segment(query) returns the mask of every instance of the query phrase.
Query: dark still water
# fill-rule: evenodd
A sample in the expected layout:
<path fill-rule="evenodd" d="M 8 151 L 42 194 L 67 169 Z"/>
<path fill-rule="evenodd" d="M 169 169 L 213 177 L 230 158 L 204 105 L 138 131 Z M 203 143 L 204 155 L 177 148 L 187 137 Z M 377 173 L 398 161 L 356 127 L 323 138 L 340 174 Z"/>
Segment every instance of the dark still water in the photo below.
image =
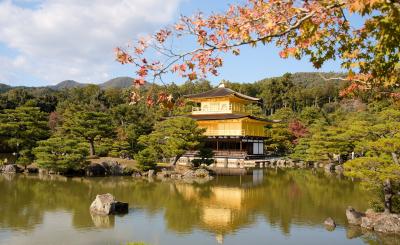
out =
<path fill-rule="evenodd" d="M 362 234 L 360 230 L 346 226 L 345 208 L 349 205 L 362 210 L 367 208 L 370 196 L 357 185 L 347 180 L 321 173 L 314 174 L 310 171 L 298 171 L 267 172 L 262 179 L 255 179 L 251 176 L 241 177 L 219 177 L 210 182 L 202 184 L 135 180 L 131 178 L 66 178 L 57 176 L 47 177 L 16 175 L 0 175 L 0 244 L 124 244 L 128 242 L 141 241 L 154 245 L 163 244 L 177 245 L 234 244 L 242 245 L 273 244 L 399 244 L 399 237 L 381 235 L 372 233 Z M 101 193 L 112 193 L 120 201 L 129 202 L 130 208 L 129 214 L 122 216 L 90 216 L 89 207 L 96 195 Z M 323 221 L 330 216 L 339 224 L 335 231 L 327 231 L 323 225 Z"/>

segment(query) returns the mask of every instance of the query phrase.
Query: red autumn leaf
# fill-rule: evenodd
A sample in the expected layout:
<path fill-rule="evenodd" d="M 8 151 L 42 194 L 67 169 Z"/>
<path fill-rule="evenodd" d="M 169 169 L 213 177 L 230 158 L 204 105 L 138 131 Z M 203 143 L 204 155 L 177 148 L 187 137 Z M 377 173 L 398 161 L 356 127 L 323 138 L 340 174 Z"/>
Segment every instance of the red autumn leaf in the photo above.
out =
<path fill-rule="evenodd" d="M 308 132 L 308 130 L 299 120 L 295 120 L 290 123 L 289 124 L 289 128 L 292 133 L 296 138 L 300 138 L 305 136 Z"/>
<path fill-rule="evenodd" d="M 139 87 L 145 85 L 146 81 L 144 79 L 140 78 L 136 79 L 133 80 L 134 86 L 138 88 Z"/>
<path fill-rule="evenodd" d="M 131 56 L 130 55 L 119 48 L 116 48 L 115 50 L 116 60 L 122 64 L 124 64 L 131 63 L 133 60 Z"/>
<path fill-rule="evenodd" d="M 142 66 L 137 72 L 137 73 L 140 77 L 144 77 L 148 75 L 148 69 L 144 66 Z"/>
<path fill-rule="evenodd" d="M 163 92 L 161 92 L 158 94 L 158 98 L 157 103 L 161 103 L 166 101 L 168 97 L 167 93 Z"/>
<path fill-rule="evenodd" d="M 192 81 L 197 79 L 197 75 L 196 72 L 193 72 L 189 74 L 188 75 L 189 80 L 191 80 Z"/>
<path fill-rule="evenodd" d="M 153 106 L 154 104 L 154 100 L 152 96 L 148 95 L 146 99 L 146 104 L 149 106 Z"/>

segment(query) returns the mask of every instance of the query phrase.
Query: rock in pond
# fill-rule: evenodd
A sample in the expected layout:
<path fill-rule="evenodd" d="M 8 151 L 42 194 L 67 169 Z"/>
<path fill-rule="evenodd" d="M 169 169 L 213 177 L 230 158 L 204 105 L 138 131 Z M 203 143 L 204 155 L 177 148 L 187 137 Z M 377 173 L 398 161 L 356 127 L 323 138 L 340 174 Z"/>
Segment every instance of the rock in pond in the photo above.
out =
<path fill-rule="evenodd" d="M 128 203 L 124 203 L 122 202 L 116 201 L 114 196 L 112 194 L 108 193 L 106 194 L 97 195 L 96 198 L 91 205 L 90 208 L 91 213 L 97 214 L 100 215 L 104 215 L 123 214 L 128 213 Z"/>
<path fill-rule="evenodd" d="M 335 229 L 336 225 L 335 221 L 330 217 L 328 217 L 324 222 L 324 225 L 328 228 L 326 229 L 331 230 Z"/>
<path fill-rule="evenodd" d="M 349 224 L 357 225 L 361 225 L 362 219 L 362 217 L 365 217 L 365 214 L 357 211 L 353 208 L 352 207 L 348 207 L 346 210 L 346 216 Z"/>

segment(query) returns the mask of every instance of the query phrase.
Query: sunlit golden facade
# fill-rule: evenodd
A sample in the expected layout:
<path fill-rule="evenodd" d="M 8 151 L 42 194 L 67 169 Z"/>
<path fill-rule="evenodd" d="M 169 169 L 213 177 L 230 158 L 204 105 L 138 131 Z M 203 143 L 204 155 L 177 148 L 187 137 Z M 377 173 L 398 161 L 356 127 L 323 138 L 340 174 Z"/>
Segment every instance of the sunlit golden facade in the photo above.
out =
<path fill-rule="evenodd" d="M 222 84 L 217 88 L 203 93 L 186 96 L 188 99 L 196 104 L 192 109 L 191 118 L 195 119 L 200 127 L 206 129 L 205 134 L 207 137 L 206 145 L 214 150 L 216 156 L 227 156 L 237 158 L 260 157 L 264 155 L 264 140 L 266 136 L 266 125 L 272 123 L 266 119 L 254 117 L 250 109 L 252 104 L 260 104 L 262 100 L 242 94 L 227 88 Z"/>

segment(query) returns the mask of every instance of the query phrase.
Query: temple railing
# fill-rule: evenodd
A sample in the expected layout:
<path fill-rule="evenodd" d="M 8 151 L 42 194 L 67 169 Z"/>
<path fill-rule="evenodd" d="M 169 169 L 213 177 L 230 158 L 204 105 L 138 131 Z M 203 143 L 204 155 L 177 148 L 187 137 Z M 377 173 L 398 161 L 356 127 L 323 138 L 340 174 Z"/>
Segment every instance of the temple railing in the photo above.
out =
<path fill-rule="evenodd" d="M 237 150 L 230 150 L 226 149 L 228 150 L 217 150 L 219 151 L 213 150 L 214 155 L 214 159 L 216 157 L 229 157 L 238 158 L 245 157 L 249 154 L 244 150 L 241 151 Z M 187 156 L 196 156 L 198 153 L 198 151 L 188 151 L 184 154 Z"/>
<path fill-rule="evenodd" d="M 216 113 L 214 114 L 223 113 L 244 113 L 251 114 L 251 111 L 247 111 L 245 107 L 238 104 L 232 103 L 228 103 L 230 104 L 222 104 L 215 107 L 211 106 L 207 107 L 203 106 L 204 107 L 192 107 L 192 114 L 205 114 Z"/>
<path fill-rule="evenodd" d="M 246 130 L 237 129 L 229 130 L 217 130 L 207 129 L 207 130 L 204 134 L 204 135 L 209 136 L 221 136 L 219 135 L 226 136 L 241 136 L 246 135 Z"/>

